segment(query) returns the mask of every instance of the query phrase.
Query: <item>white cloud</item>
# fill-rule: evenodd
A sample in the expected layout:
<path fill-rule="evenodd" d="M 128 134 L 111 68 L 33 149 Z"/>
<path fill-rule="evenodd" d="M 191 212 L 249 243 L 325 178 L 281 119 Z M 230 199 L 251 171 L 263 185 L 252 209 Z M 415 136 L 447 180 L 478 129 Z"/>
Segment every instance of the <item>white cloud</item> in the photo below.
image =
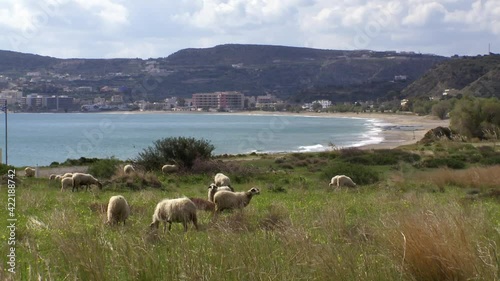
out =
<path fill-rule="evenodd" d="M 218 44 L 235 43 L 270 44 L 335 49 L 415 50 L 448 55 L 457 53 L 474 54 L 483 52 L 483 46 L 491 41 L 494 52 L 500 52 L 500 35 L 500 0 L 279 0 L 179 0 L 175 1 L 153 0 L 143 1 L 121 0 L 0 0 L 0 48 L 63 57 L 71 56 L 94 57 L 149 57 L 166 56 L 180 49 L 194 47 L 210 47 Z M 11 44 L 12 37 L 19 43 Z M 466 41 L 462 38 L 475 38 Z"/>
<path fill-rule="evenodd" d="M 447 12 L 443 5 L 437 2 L 430 2 L 428 3 L 418 4 L 414 6 L 410 6 L 408 14 L 404 19 L 403 17 L 402 23 L 408 25 L 422 26 L 432 20 L 435 22 L 440 20 Z"/>
<path fill-rule="evenodd" d="M 116 3 L 112 0 L 74 0 L 76 3 L 86 10 L 91 12 L 98 17 L 103 21 L 110 24 L 124 24 L 128 23 L 128 9 L 121 4 Z"/>

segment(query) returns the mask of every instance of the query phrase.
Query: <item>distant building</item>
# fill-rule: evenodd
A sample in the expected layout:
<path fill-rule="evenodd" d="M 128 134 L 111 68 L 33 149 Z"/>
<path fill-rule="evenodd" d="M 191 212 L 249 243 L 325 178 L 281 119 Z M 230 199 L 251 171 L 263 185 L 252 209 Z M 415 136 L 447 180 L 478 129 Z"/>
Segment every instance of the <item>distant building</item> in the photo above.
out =
<path fill-rule="evenodd" d="M 332 104 L 333 103 L 329 100 L 315 100 L 317 101 L 313 101 L 312 104 L 318 103 L 321 104 L 322 108 L 325 109 L 331 106 Z"/>
<path fill-rule="evenodd" d="M 274 95 L 268 94 L 267 95 L 261 96 L 257 96 L 256 101 L 256 105 L 254 105 L 258 108 L 271 108 L 275 106 L 277 101 L 277 99 Z"/>
<path fill-rule="evenodd" d="M 25 104 L 30 107 L 42 107 L 43 105 L 43 96 L 38 94 L 30 94 L 26 96 L 25 100 Z"/>
<path fill-rule="evenodd" d="M 74 98 L 66 96 L 49 96 L 47 97 L 43 97 L 42 102 L 42 106 L 46 107 L 48 111 L 49 110 L 53 111 L 68 110 L 72 108 L 73 108 L 73 104 Z"/>
<path fill-rule="evenodd" d="M 209 108 L 231 110 L 239 110 L 243 109 L 244 105 L 244 94 L 234 91 L 232 92 L 225 92 L 203 93 L 197 93 L 192 95 L 192 106 L 195 108 Z"/>
<path fill-rule="evenodd" d="M 111 98 L 111 102 L 116 103 L 123 103 L 123 96 L 121 95 L 113 95 Z"/>
<path fill-rule="evenodd" d="M 407 79 L 407 75 L 398 75 L 394 76 L 394 81 L 406 81 Z"/>
<path fill-rule="evenodd" d="M 80 86 L 82 87 L 77 87 L 75 90 L 79 92 L 92 92 L 93 90 L 94 89 L 90 86 Z"/>
<path fill-rule="evenodd" d="M 218 95 L 215 93 L 197 93 L 192 95 L 193 107 L 198 108 L 218 108 L 219 106 L 219 102 Z"/>

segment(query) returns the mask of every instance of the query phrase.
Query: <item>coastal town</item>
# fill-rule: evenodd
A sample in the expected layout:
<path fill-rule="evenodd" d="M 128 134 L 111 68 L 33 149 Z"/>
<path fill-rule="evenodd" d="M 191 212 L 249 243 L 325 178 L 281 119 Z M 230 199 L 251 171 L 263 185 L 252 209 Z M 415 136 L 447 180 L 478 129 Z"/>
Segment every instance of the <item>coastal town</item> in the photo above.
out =
<path fill-rule="evenodd" d="M 208 93 L 194 93 L 191 98 L 168 97 L 158 102 L 152 102 L 145 100 L 126 100 L 125 95 L 132 90 L 124 86 L 120 87 L 104 86 L 97 88 L 86 86 L 64 87 L 62 93 L 53 94 L 49 92 L 26 93 L 22 90 L 37 83 L 45 83 L 51 87 L 57 88 L 57 80 L 77 81 L 81 78 L 67 75 L 53 75 L 49 77 L 42 77 L 40 72 L 28 72 L 25 76 L 15 79 L 5 76 L 0 76 L 0 82 L 8 86 L 0 91 L 0 104 L 7 104 L 9 110 L 16 112 L 72 112 L 77 111 L 88 112 L 111 111 L 131 111 L 135 110 L 146 111 L 151 110 L 162 111 L 238 111 L 251 109 L 266 110 L 282 110 L 286 105 L 284 101 L 271 94 L 256 96 L 247 96 L 237 91 L 224 91 Z M 303 104 L 302 109 L 312 109 L 315 103 L 319 104 L 321 108 L 327 108 L 333 104 L 328 100 L 318 100 L 310 103 Z"/>
<path fill-rule="evenodd" d="M 54 73 L 42 73 L 37 71 L 28 72 L 23 76 L 15 78 L 0 74 L 0 104 L 6 104 L 9 111 L 14 112 L 91 112 L 114 111 L 194 111 L 217 112 L 234 112 L 246 110 L 279 111 L 318 111 L 325 110 L 334 105 L 334 101 L 326 99 L 315 100 L 305 103 L 293 104 L 270 93 L 263 93 L 262 95 L 248 96 L 239 91 L 222 91 L 195 93 L 188 98 L 171 96 L 159 101 L 150 101 L 146 99 L 134 100 L 130 94 L 134 89 L 126 86 L 112 86 L 106 85 L 98 87 L 81 85 L 87 81 L 80 76 L 73 76 L 68 74 L 62 75 Z M 352 105 L 361 106 L 365 109 L 373 109 L 377 111 L 378 106 L 385 106 L 375 101 L 367 101 L 345 102 L 340 103 L 347 106 Z M 408 100 L 404 99 L 390 102 L 392 107 L 404 107 Z M 395 75 L 393 82 L 396 83 L 407 79 L 406 75 Z M 110 73 L 114 77 L 124 75 L 120 73 Z M 67 86 L 68 82 L 76 86 Z"/>

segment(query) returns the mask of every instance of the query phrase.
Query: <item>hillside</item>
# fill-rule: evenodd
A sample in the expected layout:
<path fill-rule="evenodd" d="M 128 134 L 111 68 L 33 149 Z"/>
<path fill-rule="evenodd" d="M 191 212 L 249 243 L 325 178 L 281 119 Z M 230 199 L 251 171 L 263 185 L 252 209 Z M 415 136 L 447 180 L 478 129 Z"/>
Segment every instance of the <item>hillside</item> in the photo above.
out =
<path fill-rule="evenodd" d="M 407 97 L 416 97 L 423 96 L 428 97 L 441 95 L 445 89 L 453 89 L 458 90 L 462 94 L 470 94 L 482 97 L 489 97 L 493 96 L 500 97 L 500 55 L 454 58 L 450 60 L 446 60 L 439 64 L 403 90 L 403 95 Z"/>
<path fill-rule="evenodd" d="M 181 50 L 167 57 L 146 60 L 138 59 L 60 59 L 12 52 L 0 51 L 0 74 L 16 77 L 21 77 L 32 71 L 40 72 L 52 81 L 54 88 L 62 88 L 68 86 L 91 86 L 97 89 L 105 86 L 126 87 L 130 89 L 136 89 L 146 81 L 153 80 L 155 87 L 149 87 L 147 92 L 135 90 L 128 91 L 129 98 L 147 98 L 151 100 L 160 100 L 169 96 L 188 97 L 197 92 L 230 91 L 240 91 L 248 95 L 260 95 L 266 93 L 272 93 L 284 99 L 306 92 L 314 96 L 317 89 L 334 89 L 320 95 L 336 101 L 336 92 L 341 91 L 344 97 L 355 97 L 362 100 L 370 100 L 384 95 L 389 91 L 398 91 L 417 79 L 437 63 L 446 59 L 445 57 L 409 53 L 377 52 L 367 50 L 349 51 L 261 45 L 247 45 L 229 44 L 206 48 Z M 50 79 L 56 75 L 78 76 L 77 80 L 68 81 Z M 373 83 L 383 84 L 367 91 L 359 91 L 360 88 Z M 401 83 L 390 83 L 398 75 L 406 76 L 406 80 Z M 29 84 L 30 91 L 37 91 L 48 87 Z M 357 95 L 352 95 L 351 91 L 357 91 Z"/>

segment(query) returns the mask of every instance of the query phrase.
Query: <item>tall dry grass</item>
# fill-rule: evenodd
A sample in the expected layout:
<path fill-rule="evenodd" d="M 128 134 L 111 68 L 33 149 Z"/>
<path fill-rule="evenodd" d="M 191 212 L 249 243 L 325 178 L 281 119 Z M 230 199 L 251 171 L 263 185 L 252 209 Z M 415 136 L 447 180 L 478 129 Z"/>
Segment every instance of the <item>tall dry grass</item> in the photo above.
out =
<path fill-rule="evenodd" d="M 485 219 L 486 215 L 484 209 L 478 208 L 466 213 L 458 203 L 451 203 L 444 206 L 423 206 L 416 212 L 406 212 L 389 219 L 392 222 L 387 224 L 390 233 L 386 236 L 390 248 L 393 252 L 394 262 L 400 264 L 401 278 L 412 280 L 448 280 L 452 281 L 479 280 L 498 280 L 499 265 L 496 250 L 496 242 L 492 239 L 484 236 L 485 233 L 492 233 L 490 227 Z"/>
<path fill-rule="evenodd" d="M 454 170 L 446 168 L 442 168 L 430 171 L 416 172 L 410 177 L 406 178 L 406 181 L 423 182 L 432 183 L 441 189 L 447 186 L 454 186 L 464 188 L 475 188 L 479 189 L 484 188 L 496 188 L 500 187 L 500 165 L 495 166 L 481 167 L 474 167 L 463 170 Z"/>

